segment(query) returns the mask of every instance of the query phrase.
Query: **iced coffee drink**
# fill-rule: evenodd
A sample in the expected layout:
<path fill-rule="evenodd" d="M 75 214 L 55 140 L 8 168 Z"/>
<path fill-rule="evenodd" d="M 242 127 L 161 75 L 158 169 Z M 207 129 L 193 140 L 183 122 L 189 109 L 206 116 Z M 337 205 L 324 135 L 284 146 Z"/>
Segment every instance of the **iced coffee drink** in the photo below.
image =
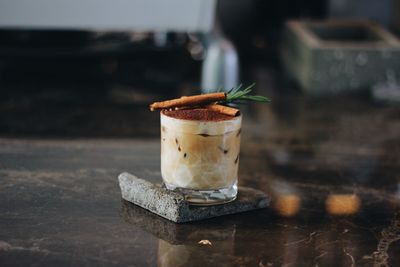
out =
<path fill-rule="evenodd" d="M 188 202 L 199 205 L 210 205 L 224 203 L 234 200 L 237 194 L 237 186 L 242 116 L 239 109 L 231 105 L 250 101 L 261 102 L 269 102 L 268 98 L 258 95 L 250 95 L 253 84 L 243 89 L 241 85 L 226 92 L 219 92 L 188 96 L 183 96 L 179 98 L 152 103 L 149 107 L 151 111 L 160 110 L 161 120 L 161 172 L 164 183 L 168 189 L 177 191 L 183 194 Z"/>
<path fill-rule="evenodd" d="M 204 205 L 228 202 L 236 198 L 241 132 L 241 116 L 230 116 L 205 108 L 193 108 L 195 109 L 172 110 L 161 110 L 161 172 L 164 183 L 168 189 L 177 190 L 184 193 L 187 200 L 193 204 L 200 204 Z"/>

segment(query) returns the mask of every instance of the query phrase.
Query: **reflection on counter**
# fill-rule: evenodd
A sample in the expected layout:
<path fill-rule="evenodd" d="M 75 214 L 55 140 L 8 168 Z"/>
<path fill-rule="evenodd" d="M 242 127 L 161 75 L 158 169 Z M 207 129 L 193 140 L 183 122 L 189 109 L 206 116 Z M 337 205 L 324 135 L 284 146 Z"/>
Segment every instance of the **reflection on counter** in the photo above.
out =
<path fill-rule="evenodd" d="M 274 212 L 281 217 L 289 218 L 299 216 L 309 216 L 311 213 L 320 217 L 327 213 L 328 215 L 342 217 L 355 215 L 361 212 L 363 207 L 365 213 L 374 212 L 371 208 L 379 200 L 386 199 L 389 205 L 395 209 L 399 207 L 400 203 L 399 199 L 396 194 L 381 195 L 385 193 L 378 190 L 369 189 L 361 187 L 355 188 L 351 186 L 342 186 L 338 187 L 319 185 L 309 185 L 299 182 L 291 182 L 281 179 L 270 179 L 264 190 L 268 192 L 272 197 L 272 207 Z"/>
<path fill-rule="evenodd" d="M 325 208 L 327 213 L 331 215 L 338 216 L 353 215 L 360 211 L 361 205 L 361 200 L 357 195 L 353 194 L 331 194 L 326 197 L 325 203 Z M 280 216 L 287 217 L 292 217 L 298 214 L 300 210 L 301 206 L 301 200 L 300 196 L 293 194 L 283 194 L 281 195 L 276 195 L 273 202 L 274 204 L 273 206 L 275 210 Z"/>
<path fill-rule="evenodd" d="M 358 196 L 354 194 L 330 194 L 326 200 L 326 209 L 329 214 L 334 215 L 352 215 L 356 213 L 360 210 L 361 204 L 361 202 Z"/>
<path fill-rule="evenodd" d="M 121 202 L 121 215 L 126 222 L 147 232 L 158 238 L 158 245 L 157 262 L 158 266 L 278 266 L 286 265 L 319 266 L 352 266 L 364 265 L 369 266 L 376 262 L 385 262 L 392 253 L 388 251 L 389 245 L 385 249 L 381 247 L 371 246 L 381 234 L 376 225 L 395 223 L 382 233 L 382 238 L 390 238 L 392 244 L 398 237 L 398 218 L 391 221 L 386 220 L 393 209 L 374 209 L 375 205 L 384 206 L 387 201 L 369 193 L 357 195 L 351 194 L 331 194 L 322 190 L 310 190 L 315 193 L 314 198 L 300 200 L 301 192 L 304 193 L 304 189 L 296 189 L 297 193 L 275 196 L 276 203 L 273 209 L 266 209 L 210 219 L 199 222 L 180 224 L 173 223 L 126 201 Z M 329 214 L 341 216 L 325 216 L 324 202 L 329 203 Z M 361 198 L 366 207 L 361 210 Z M 252 245 L 248 246 L 250 240 Z M 292 217 L 287 219 L 282 217 Z"/>
<path fill-rule="evenodd" d="M 235 230 L 236 226 L 223 220 L 219 220 L 219 223 L 204 223 L 207 222 L 213 222 L 213 220 L 205 220 L 198 222 L 180 224 L 174 223 L 148 211 L 125 200 L 121 200 L 121 215 L 126 222 L 138 226 L 146 231 L 171 244 L 176 245 L 180 245 L 184 244 L 193 245 L 197 247 L 204 247 L 204 245 L 199 243 L 199 241 L 206 240 L 210 241 L 213 247 L 218 247 L 218 243 L 224 241 L 229 240 L 231 243 Z"/>
<path fill-rule="evenodd" d="M 210 224 L 202 222 L 198 224 L 194 223 L 182 224 L 176 224 L 160 217 L 145 210 L 126 201 L 122 200 L 121 209 L 121 214 L 124 220 L 143 229 L 159 238 L 158 249 L 158 258 L 157 262 L 159 267 L 175 267 L 186 266 L 194 264 L 200 266 L 209 266 L 216 263 L 220 266 L 231 266 L 230 258 L 226 256 L 234 253 L 235 236 L 236 228 L 235 224 L 227 223 Z M 206 256 L 213 252 L 213 259 Z"/>
<path fill-rule="evenodd" d="M 301 200 L 300 193 L 298 189 L 285 181 L 281 179 L 271 179 L 268 185 L 267 190 L 269 194 L 273 196 L 272 205 L 276 213 L 284 217 L 292 217 L 296 215 L 300 210 L 302 205 Z"/>
<path fill-rule="evenodd" d="M 295 215 L 299 212 L 301 205 L 301 200 L 299 196 L 292 194 L 289 194 L 285 195 L 281 195 L 276 197 L 274 206 L 278 214 L 279 214 L 285 217 L 291 217 Z"/>
<path fill-rule="evenodd" d="M 175 245 L 169 243 L 161 239 L 159 240 L 158 253 L 158 258 L 157 262 L 159 267 L 177 267 L 190 266 L 194 264 L 197 266 L 211 266 L 217 264 L 217 266 L 231 266 L 229 257 L 225 255 L 231 255 L 234 251 L 234 231 L 229 238 L 215 239 L 215 234 L 211 245 L 204 245 L 196 243 L 191 244 Z M 212 251 L 215 255 L 212 261 L 208 256 Z M 216 231 L 213 233 L 219 235 Z"/>

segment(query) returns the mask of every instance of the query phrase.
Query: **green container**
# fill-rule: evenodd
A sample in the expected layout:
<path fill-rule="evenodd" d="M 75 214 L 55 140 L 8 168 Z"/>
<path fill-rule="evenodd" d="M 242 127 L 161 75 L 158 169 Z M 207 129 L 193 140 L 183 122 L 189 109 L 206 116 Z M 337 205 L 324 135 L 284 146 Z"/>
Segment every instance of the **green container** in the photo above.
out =
<path fill-rule="evenodd" d="M 369 21 L 330 20 L 328 21 L 291 21 L 287 23 L 280 50 L 282 60 L 288 72 L 300 85 L 303 90 L 307 93 L 315 95 L 333 94 L 359 90 L 368 90 L 373 85 L 387 80 L 388 75 L 395 76 L 400 80 L 400 40 L 377 24 Z"/>

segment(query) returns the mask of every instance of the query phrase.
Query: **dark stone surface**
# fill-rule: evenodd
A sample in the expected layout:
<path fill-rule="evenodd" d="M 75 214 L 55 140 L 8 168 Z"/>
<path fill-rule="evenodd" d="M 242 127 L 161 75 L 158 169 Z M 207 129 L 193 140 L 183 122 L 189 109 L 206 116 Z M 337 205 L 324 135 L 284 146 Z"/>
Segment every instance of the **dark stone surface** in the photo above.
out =
<path fill-rule="evenodd" d="M 400 261 L 400 123 L 400 107 L 379 105 L 359 97 L 340 97 L 324 99 L 313 99 L 294 94 L 261 92 L 261 88 L 271 88 L 268 79 L 258 79 L 259 93 L 269 95 L 274 101 L 269 105 L 255 105 L 243 110 L 244 118 L 239 175 L 239 185 L 255 188 L 272 196 L 271 207 L 264 209 L 184 224 L 176 224 L 121 200 L 121 193 L 116 177 L 124 170 L 155 183 L 160 182 L 160 142 L 159 138 L 105 139 L 0 139 L 0 266 L 273 266 L 376 266 L 382 265 L 397 266 Z M 145 124 L 151 129 L 158 129 L 159 117 L 151 114 L 140 119 L 146 122 L 137 126 L 130 117 L 125 119 L 133 122 L 129 131 Z M 212 245 L 200 245 L 199 240 L 209 240 Z"/>
<path fill-rule="evenodd" d="M 264 208 L 268 207 L 270 200 L 268 196 L 261 191 L 246 187 L 239 187 L 239 192 L 236 200 L 225 204 L 204 207 L 196 206 L 191 206 L 185 199 L 183 195 L 166 189 L 159 185 L 151 183 L 126 172 L 119 175 L 118 179 L 121 190 L 122 198 L 130 202 L 148 210 L 162 217 L 178 223 L 182 223 L 207 219 L 220 216 L 232 214 Z"/>

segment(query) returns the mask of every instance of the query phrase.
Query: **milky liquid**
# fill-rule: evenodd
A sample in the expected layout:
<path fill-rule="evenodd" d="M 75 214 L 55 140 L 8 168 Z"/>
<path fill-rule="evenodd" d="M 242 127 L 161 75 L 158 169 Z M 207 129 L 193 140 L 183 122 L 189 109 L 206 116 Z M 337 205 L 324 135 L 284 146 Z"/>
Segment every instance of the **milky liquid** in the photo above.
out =
<path fill-rule="evenodd" d="M 169 117 L 161 113 L 161 172 L 164 183 L 166 183 L 168 187 L 201 190 L 211 190 L 229 188 L 236 184 L 239 162 L 241 123 L 241 115 L 230 120 L 218 121 L 205 121 L 185 120 Z"/>

